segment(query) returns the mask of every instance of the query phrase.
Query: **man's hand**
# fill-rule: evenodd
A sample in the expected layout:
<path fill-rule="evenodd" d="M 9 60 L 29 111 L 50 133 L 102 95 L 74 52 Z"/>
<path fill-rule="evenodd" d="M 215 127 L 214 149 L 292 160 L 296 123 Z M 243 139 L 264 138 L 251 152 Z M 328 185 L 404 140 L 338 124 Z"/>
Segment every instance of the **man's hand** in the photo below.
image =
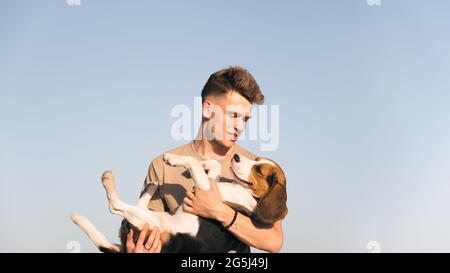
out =
<path fill-rule="evenodd" d="M 150 236 L 149 236 L 147 241 L 144 247 L 144 240 L 149 228 L 147 222 L 143 227 L 143 228 L 140 232 L 136 245 L 133 240 L 133 229 L 131 229 L 127 236 L 126 249 L 127 253 L 160 253 L 162 245 L 161 246 L 160 234 L 159 229 L 155 227 L 151 232 Z"/>
<path fill-rule="evenodd" d="M 217 183 L 214 179 L 210 179 L 211 187 L 210 191 L 203 191 L 199 189 L 195 188 L 191 191 L 186 191 L 186 196 L 183 201 L 184 201 L 183 207 L 184 211 L 206 218 L 214 219 L 219 220 L 221 216 L 228 208 L 223 202 L 220 192 L 218 188 Z"/>

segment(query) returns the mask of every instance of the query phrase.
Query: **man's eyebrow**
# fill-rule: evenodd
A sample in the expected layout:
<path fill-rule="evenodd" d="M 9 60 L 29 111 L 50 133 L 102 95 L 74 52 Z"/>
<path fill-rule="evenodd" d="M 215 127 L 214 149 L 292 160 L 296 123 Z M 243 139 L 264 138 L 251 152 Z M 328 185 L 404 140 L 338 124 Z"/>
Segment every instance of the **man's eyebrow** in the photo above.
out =
<path fill-rule="evenodd" d="M 242 114 L 234 110 L 227 110 L 227 114 L 235 114 L 239 116 L 242 116 Z"/>
<path fill-rule="evenodd" d="M 245 116 L 243 117 L 247 120 L 253 117 L 250 115 L 244 115 L 234 110 L 227 110 L 227 114 L 230 114 L 237 115 L 237 117 Z"/>

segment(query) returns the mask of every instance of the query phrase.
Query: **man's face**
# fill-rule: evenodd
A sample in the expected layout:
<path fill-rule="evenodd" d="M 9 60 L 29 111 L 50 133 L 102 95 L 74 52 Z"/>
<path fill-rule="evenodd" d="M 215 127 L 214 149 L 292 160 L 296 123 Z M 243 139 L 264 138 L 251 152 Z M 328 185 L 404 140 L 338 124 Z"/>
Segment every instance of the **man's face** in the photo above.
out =
<path fill-rule="evenodd" d="M 210 118 L 207 123 L 207 136 L 212 137 L 215 142 L 221 146 L 229 148 L 233 146 L 242 132 L 245 131 L 246 124 L 250 117 L 252 106 L 250 102 L 237 92 L 230 92 L 225 95 L 208 97 L 203 104 L 203 109 L 205 116 Z"/>

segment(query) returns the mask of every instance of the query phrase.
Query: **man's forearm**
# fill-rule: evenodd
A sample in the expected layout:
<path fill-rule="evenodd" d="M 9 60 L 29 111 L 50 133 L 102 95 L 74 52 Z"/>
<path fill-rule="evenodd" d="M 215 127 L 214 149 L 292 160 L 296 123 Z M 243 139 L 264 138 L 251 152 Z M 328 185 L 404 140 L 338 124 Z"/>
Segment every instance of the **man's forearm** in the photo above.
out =
<path fill-rule="evenodd" d="M 283 235 L 281 225 L 281 221 L 277 221 L 271 228 L 259 228 L 255 226 L 250 218 L 242 214 L 238 213 L 237 217 L 233 225 L 228 230 L 243 242 L 255 248 L 270 252 L 279 252 L 283 243 Z M 226 205 L 222 212 L 218 215 L 217 220 L 225 226 L 232 222 L 234 215 L 234 210 Z"/>

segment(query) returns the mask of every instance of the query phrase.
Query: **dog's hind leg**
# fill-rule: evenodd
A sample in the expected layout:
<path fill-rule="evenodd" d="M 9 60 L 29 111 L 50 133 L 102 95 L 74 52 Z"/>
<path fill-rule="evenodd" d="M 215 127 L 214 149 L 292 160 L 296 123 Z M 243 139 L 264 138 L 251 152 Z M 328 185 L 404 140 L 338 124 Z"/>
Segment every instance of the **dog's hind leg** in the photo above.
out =
<path fill-rule="evenodd" d="M 120 252 L 121 250 L 120 245 L 110 243 L 102 233 L 96 229 L 94 225 L 86 218 L 82 216 L 72 212 L 71 216 L 71 220 L 83 230 L 98 249 L 103 252 L 116 253 Z"/>
<path fill-rule="evenodd" d="M 149 224 L 150 228 L 155 227 L 160 227 L 160 221 L 157 216 L 145 207 L 144 208 L 136 206 L 129 205 L 121 201 L 118 196 L 115 184 L 114 178 L 111 171 L 107 171 L 103 173 L 102 179 L 102 183 L 105 189 L 109 203 L 109 209 L 111 213 L 119 215 L 127 219 L 131 224 L 140 229 L 142 228 L 145 223 Z M 147 199 L 148 195 L 143 198 Z"/>
<path fill-rule="evenodd" d="M 106 192 L 109 204 L 109 209 L 111 213 L 116 214 L 122 215 L 122 214 L 124 210 L 124 205 L 120 200 L 117 193 L 114 176 L 113 176 L 111 171 L 105 171 L 102 175 L 101 179 Z"/>

